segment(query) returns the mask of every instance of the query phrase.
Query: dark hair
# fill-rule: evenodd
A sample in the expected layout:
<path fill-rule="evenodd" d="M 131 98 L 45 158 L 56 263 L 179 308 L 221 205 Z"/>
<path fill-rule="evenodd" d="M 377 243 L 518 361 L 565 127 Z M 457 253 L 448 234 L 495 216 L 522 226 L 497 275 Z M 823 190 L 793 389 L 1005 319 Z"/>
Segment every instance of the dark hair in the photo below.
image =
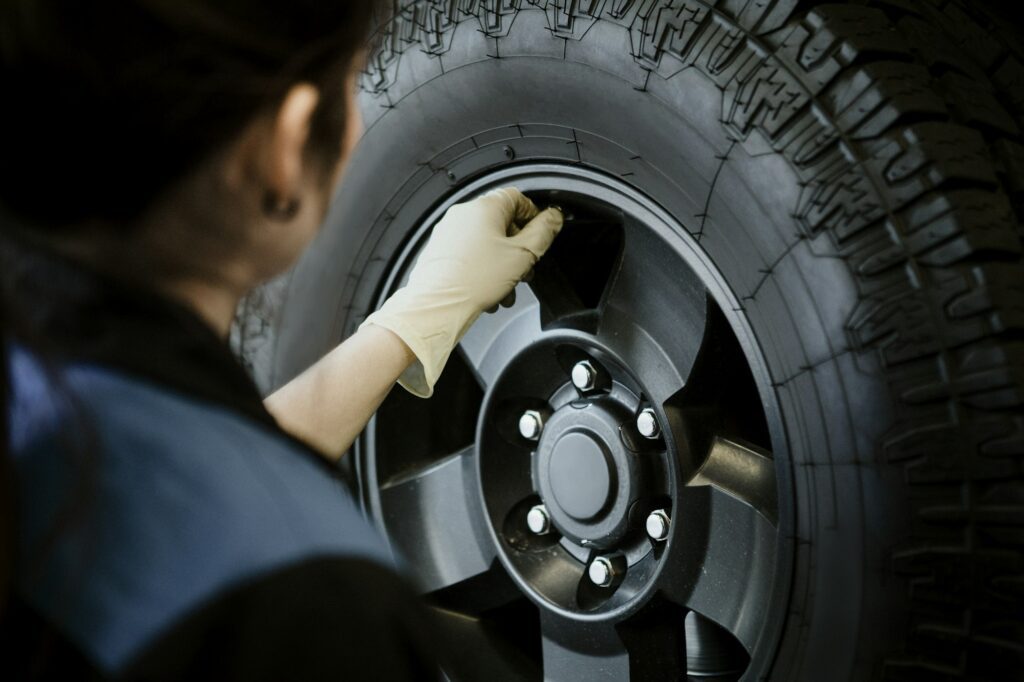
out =
<path fill-rule="evenodd" d="M 0 81 L 5 101 L 0 108 L 0 131 L 4 141 L 0 161 L 0 250 L 28 236 L 33 242 L 88 226 L 101 225 L 127 235 L 149 207 L 205 160 L 233 141 L 246 125 L 277 106 L 290 86 L 309 81 L 320 88 L 321 98 L 311 126 L 308 153 L 327 168 L 336 163 L 344 133 L 344 76 L 367 45 L 375 24 L 384 21 L 391 4 L 385 0 L 292 0 L 274 3 L 263 0 L 111 0 L 100 2 L 65 0 L 4 0 L 0 5 Z M 15 487 L 11 452 L 9 347 L 17 316 L 10 293 L 0 281 L 0 615 L 9 592 L 15 545 Z"/>

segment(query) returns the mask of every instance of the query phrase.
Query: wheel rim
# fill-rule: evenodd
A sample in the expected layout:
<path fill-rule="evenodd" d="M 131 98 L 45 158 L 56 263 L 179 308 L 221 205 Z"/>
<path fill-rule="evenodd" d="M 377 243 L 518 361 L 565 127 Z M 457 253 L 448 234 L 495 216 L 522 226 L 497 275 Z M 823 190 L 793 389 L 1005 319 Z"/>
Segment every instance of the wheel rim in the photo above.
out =
<path fill-rule="evenodd" d="M 728 678 L 768 666 L 781 621 L 787 562 L 788 480 L 781 420 L 758 347 L 729 288 L 685 229 L 635 189 L 614 178 L 579 167 L 535 163 L 504 168 L 459 189 L 434 209 L 396 260 L 381 289 L 381 299 L 400 285 L 426 234 L 448 206 L 494 186 L 515 184 L 540 204 L 557 203 L 567 212 L 566 229 L 528 287 L 520 284 L 514 307 L 480 319 L 454 354 L 445 407 L 417 425 L 403 396 L 393 410 L 384 405 L 355 449 L 364 502 L 439 608 L 469 617 L 483 657 L 525 678 L 574 679 L 603 675 L 609 679 L 677 679 L 681 673 Z M 472 431 L 462 425 L 462 440 L 438 437 L 436 432 L 466 410 L 475 415 Z M 443 443 L 425 455 L 404 443 L 418 438 Z M 592 371 L 592 384 L 573 382 L 574 372 L 585 365 Z"/>

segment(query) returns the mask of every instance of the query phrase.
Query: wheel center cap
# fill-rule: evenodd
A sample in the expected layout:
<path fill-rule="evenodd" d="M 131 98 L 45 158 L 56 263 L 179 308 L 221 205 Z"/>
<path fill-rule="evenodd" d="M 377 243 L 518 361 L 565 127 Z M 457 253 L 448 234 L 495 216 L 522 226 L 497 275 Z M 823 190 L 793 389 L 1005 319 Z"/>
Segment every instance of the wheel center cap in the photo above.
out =
<path fill-rule="evenodd" d="M 547 506 L 551 521 L 558 531 L 580 547 L 612 548 L 628 533 L 628 512 L 643 490 L 641 459 L 623 436 L 622 426 L 632 415 L 632 411 L 606 395 L 602 398 L 565 403 L 548 419 L 531 464 L 531 474 L 541 501 Z"/>
<path fill-rule="evenodd" d="M 554 447 L 549 461 L 548 474 L 552 494 L 557 504 L 570 516 L 581 521 L 591 519 L 604 509 L 612 492 L 613 476 L 609 453 L 602 442 L 584 433 L 572 432 L 561 437 Z"/>

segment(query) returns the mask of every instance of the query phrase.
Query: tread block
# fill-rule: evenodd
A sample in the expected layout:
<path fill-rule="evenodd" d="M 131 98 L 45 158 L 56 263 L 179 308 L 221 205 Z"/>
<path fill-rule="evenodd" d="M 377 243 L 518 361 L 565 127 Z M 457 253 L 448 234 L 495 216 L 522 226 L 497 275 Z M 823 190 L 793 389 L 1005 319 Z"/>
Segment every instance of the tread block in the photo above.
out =
<path fill-rule="evenodd" d="M 668 77 L 681 68 L 692 63 L 691 54 L 700 43 L 713 39 L 716 28 L 713 14 L 708 4 L 697 0 L 671 0 L 664 2 L 653 2 L 647 1 L 639 8 L 630 28 L 633 56 L 644 68 L 658 72 L 664 77 Z M 669 66 L 670 72 L 662 71 L 662 61 L 667 54 L 680 66 Z"/>
<path fill-rule="evenodd" d="M 726 0 L 718 4 L 716 9 L 732 17 L 740 27 L 756 35 L 768 33 L 781 27 L 789 18 L 798 5 L 798 0 Z"/>
<path fill-rule="evenodd" d="M 988 150 L 981 135 L 974 130 L 950 123 L 928 122 L 906 127 L 898 134 L 887 135 L 883 140 L 864 145 L 870 156 L 863 163 L 888 185 L 887 192 L 891 198 L 890 204 L 894 209 L 902 206 L 926 190 L 935 189 L 946 184 L 962 184 L 975 183 L 995 187 L 996 180 Z"/>
<path fill-rule="evenodd" d="M 951 47 L 948 38 L 941 29 L 932 22 L 920 17 L 911 16 L 900 19 L 896 24 L 900 34 L 914 55 L 926 66 L 938 72 L 948 69 L 954 69 L 972 78 L 985 79 L 985 71 L 971 61 L 963 51 Z"/>
<path fill-rule="evenodd" d="M 999 57 L 1002 50 L 997 41 L 992 41 L 990 32 L 978 22 L 978 13 L 969 14 L 964 7 L 954 2 L 949 2 L 944 5 L 936 23 L 942 28 L 947 43 L 951 43 L 962 53 L 968 55 L 972 62 L 980 66 L 982 70 L 989 70 Z"/>
<path fill-rule="evenodd" d="M 545 12 L 549 29 L 557 36 L 578 39 L 598 20 L 604 4 L 601 0 L 548 0 L 544 3 L 533 0 L 532 4 L 542 6 Z"/>
<path fill-rule="evenodd" d="M 836 124 L 846 135 L 855 140 L 876 138 L 888 130 L 902 117 L 912 115 L 916 118 L 931 116 L 939 119 L 948 117 L 948 110 L 942 98 L 928 86 L 929 73 L 922 65 L 887 61 L 871 63 L 861 68 L 845 73 L 822 94 L 821 101 L 826 110 L 833 116 Z"/>
<path fill-rule="evenodd" d="M 797 213 L 806 230 L 812 234 L 824 229 L 831 231 L 841 243 L 890 212 L 901 208 L 927 191 L 955 184 L 995 185 L 996 179 L 988 151 L 981 136 L 973 130 L 952 124 L 933 122 L 917 124 L 866 143 L 861 148 L 865 156 L 859 165 L 849 163 L 828 169 L 819 177 L 810 179 Z"/>
<path fill-rule="evenodd" d="M 853 257 L 858 270 L 866 275 L 876 275 L 894 266 L 903 264 L 910 258 L 921 264 L 933 267 L 947 267 L 984 253 L 992 254 L 996 253 L 1019 257 L 1022 252 L 1012 208 L 1004 195 L 983 190 L 958 190 L 945 193 L 928 193 L 899 212 L 894 219 L 895 225 L 889 225 L 884 239 L 885 245 L 872 245 L 864 250 L 865 254 Z"/>
<path fill-rule="evenodd" d="M 919 485 L 942 483 L 957 483 L 966 480 L 996 480 L 1021 476 L 1021 458 L 1024 454 L 1024 419 L 1007 420 L 998 415 L 978 419 L 968 424 L 959 422 L 955 409 L 951 409 L 948 404 L 937 404 L 917 412 L 917 417 L 903 421 L 895 426 L 883 443 L 883 450 L 888 461 L 903 464 L 905 480 L 909 483 Z M 977 456 L 964 456 L 964 453 L 978 453 Z"/>
<path fill-rule="evenodd" d="M 480 30 L 489 37 L 498 37 L 507 35 L 519 10 L 522 0 L 469 0 L 461 10 L 467 14 L 475 14 L 479 22 Z"/>
<path fill-rule="evenodd" d="M 1018 195 L 1024 193 L 1024 145 L 1005 139 L 1001 139 L 994 144 L 994 152 L 1000 164 L 1000 174 L 1008 191 Z"/>
<path fill-rule="evenodd" d="M 1019 117 L 1024 110 L 1024 64 L 1015 56 L 1009 56 L 996 70 L 993 75 L 993 81 L 999 89 L 1004 94 Z"/>
<path fill-rule="evenodd" d="M 851 318 L 850 333 L 857 347 L 878 346 L 886 366 L 892 366 L 1010 330 L 1024 331 L 1024 271 L 1015 264 L 990 263 L 959 271 L 946 269 L 927 271 L 928 280 L 919 282 L 919 289 L 911 292 L 897 288 L 884 289 L 865 298 Z"/>
<path fill-rule="evenodd" d="M 968 124 L 977 127 L 986 127 L 1007 135 L 1016 136 L 1020 134 L 1019 126 L 996 98 L 991 88 L 987 83 L 956 72 L 948 72 L 939 77 L 939 84 L 954 111 Z"/>
<path fill-rule="evenodd" d="M 977 409 L 990 410 L 1010 409 L 1024 405 L 1024 342 L 1002 345 L 990 341 L 972 345 L 955 353 L 946 367 L 945 376 L 935 376 L 931 382 L 921 382 L 900 392 L 901 399 L 908 404 L 916 404 L 954 400 Z"/>

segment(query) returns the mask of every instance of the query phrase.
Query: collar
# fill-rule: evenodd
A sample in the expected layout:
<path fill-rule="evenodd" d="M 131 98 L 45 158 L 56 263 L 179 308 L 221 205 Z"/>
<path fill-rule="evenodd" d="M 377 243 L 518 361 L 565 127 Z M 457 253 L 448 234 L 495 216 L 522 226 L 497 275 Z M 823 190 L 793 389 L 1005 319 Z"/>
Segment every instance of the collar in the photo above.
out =
<path fill-rule="evenodd" d="M 194 311 L 151 288 L 125 283 L 48 251 L 22 246 L 9 251 L 3 262 L 5 293 L 10 315 L 17 321 L 14 338 L 49 362 L 60 364 L 83 363 L 100 365 L 159 385 L 190 397 L 228 408 L 287 438 L 329 466 L 325 457 L 282 430 L 264 406 L 259 390 L 226 344 Z"/>

